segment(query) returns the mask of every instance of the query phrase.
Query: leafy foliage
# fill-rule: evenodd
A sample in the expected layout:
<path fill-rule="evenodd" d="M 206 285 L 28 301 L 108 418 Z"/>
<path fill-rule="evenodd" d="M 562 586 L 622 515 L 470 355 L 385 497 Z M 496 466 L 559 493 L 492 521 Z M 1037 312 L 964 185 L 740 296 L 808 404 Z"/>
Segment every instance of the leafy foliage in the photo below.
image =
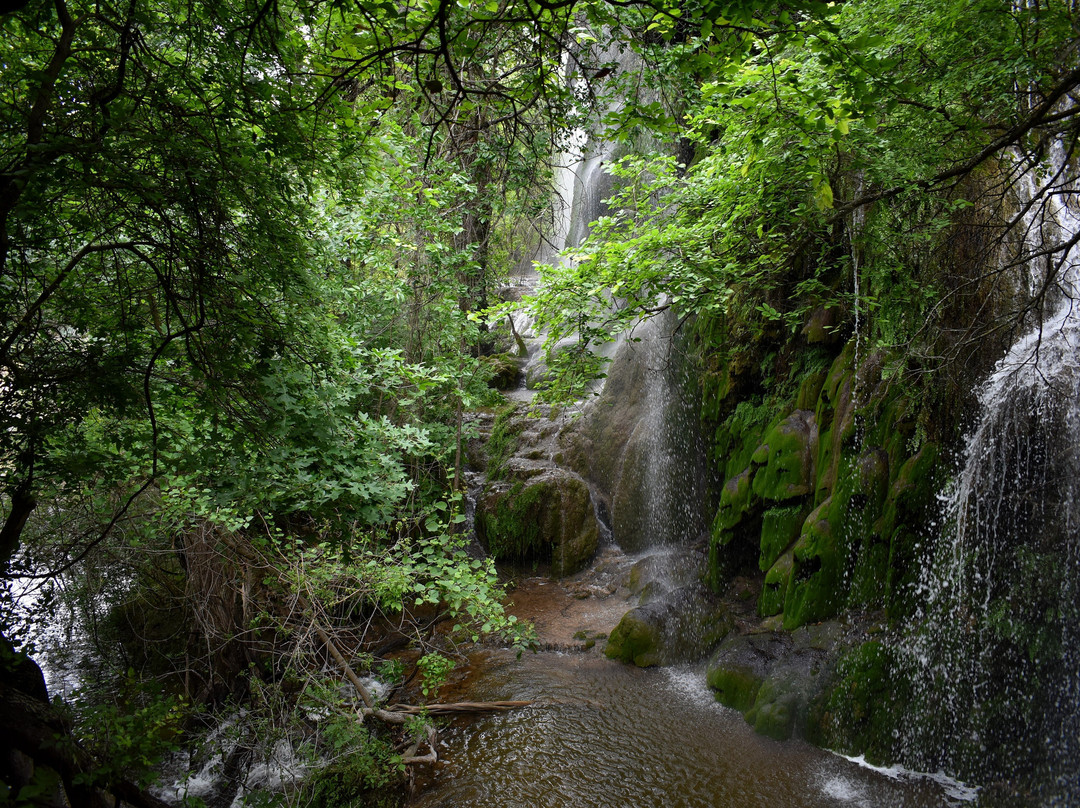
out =
<path fill-rule="evenodd" d="M 166 0 L 109 4 L 61 0 L 31 4 L 0 19 L 5 81 L 0 93 L 0 564 L 11 577 L 26 572 L 65 583 L 94 619 L 124 612 L 123 584 L 140 582 L 142 602 L 168 603 L 195 625 L 200 658 L 183 662 L 203 699 L 243 698 L 279 669 L 299 671 L 311 650 L 311 625 L 348 637 L 355 621 L 393 618 L 415 629 L 428 690 L 448 668 L 422 627 L 445 614 L 468 640 L 492 631 L 525 646 L 529 635 L 504 613 L 494 568 L 468 552 L 460 492 L 464 410 L 492 401 L 484 357 L 498 342 L 477 312 L 498 301 L 500 283 L 554 231 L 548 212 L 552 154 L 598 111 L 605 136 L 636 144 L 681 138 L 680 152 L 633 153 L 611 167 L 617 190 L 587 240 L 549 270 L 533 308 L 550 335 L 550 398 L 579 396 L 604 366 L 592 350 L 640 318 L 671 307 L 714 328 L 716 353 L 746 352 L 768 370 L 811 311 L 841 311 L 836 333 L 858 326 L 874 345 L 943 353 L 926 326 L 950 315 L 949 302 L 983 280 L 954 277 L 949 259 L 957 231 L 994 233 L 971 247 L 982 258 L 1022 242 L 1011 187 L 1058 140 L 1075 150 L 1075 10 L 1060 1 L 1016 8 L 999 0 L 708 3 L 499 0 L 348 4 L 320 2 L 189 4 Z M 381 738 L 353 739 L 362 750 L 322 799 L 341 802 L 395 759 Z M 135 716 L 109 714 L 115 761 L 140 766 L 149 759 L 131 737 L 166 720 L 153 711 Z M 771 404 L 763 381 L 760 407 L 730 417 L 764 423 Z M 508 425 L 494 441 L 495 465 L 515 437 Z M 642 71 L 621 70 L 614 54 L 632 50 Z M 357 660 L 377 662 L 357 639 Z"/>
<path fill-rule="evenodd" d="M 958 294 L 970 294 L 1002 263 L 996 251 L 1009 241 L 1001 232 L 1018 226 L 1011 189 L 1063 133 L 1067 144 L 1075 143 L 1075 109 L 1059 100 L 1078 83 L 1073 58 L 1075 19 L 1064 3 L 1017 10 L 1002 2 L 957 3 L 945 8 L 907 2 L 844 3 L 808 16 L 792 12 L 737 18 L 742 46 L 716 60 L 716 22 L 736 24 L 727 16 L 704 21 L 673 48 L 694 84 L 684 97 L 685 134 L 695 152 L 635 154 L 608 168 L 618 188 L 586 240 L 546 273 L 533 310 L 551 330 L 551 344 L 577 333 L 588 348 L 621 333 L 638 318 L 671 307 L 728 324 L 728 342 L 719 349 L 734 354 L 794 333 L 816 307 L 831 306 L 858 315 L 873 345 L 930 354 L 958 350 L 958 345 L 933 344 L 939 332 L 929 331 Z M 964 261 L 984 274 L 959 281 L 948 273 L 962 227 L 1002 228 Z M 662 56 L 652 59 L 653 69 L 674 72 L 677 68 Z"/>

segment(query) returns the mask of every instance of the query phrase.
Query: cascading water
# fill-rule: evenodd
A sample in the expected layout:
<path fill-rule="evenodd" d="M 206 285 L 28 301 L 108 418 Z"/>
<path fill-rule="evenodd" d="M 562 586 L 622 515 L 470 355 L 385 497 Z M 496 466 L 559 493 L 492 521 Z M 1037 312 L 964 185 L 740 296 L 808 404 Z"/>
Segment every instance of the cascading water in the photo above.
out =
<path fill-rule="evenodd" d="M 1080 521 L 1080 313 L 1074 240 L 1080 232 L 1071 168 L 1056 147 L 1048 169 L 1027 171 L 1020 188 L 1026 256 L 1049 254 L 1042 262 L 1031 261 L 1032 289 L 1047 316 L 1014 344 L 978 392 L 979 417 L 967 440 L 961 472 L 942 497 L 947 525 L 919 587 L 924 607 L 916 619 L 918 629 L 906 650 L 916 704 L 904 733 L 907 763 L 925 770 L 945 769 L 993 788 L 1004 782 L 1031 804 L 1073 804 L 1080 796 L 1080 555 L 1077 544 Z"/>
<path fill-rule="evenodd" d="M 642 463 L 642 502 L 644 509 L 640 542 L 642 546 L 663 547 L 688 544 L 705 530 L 701 504 L 705 500 L 703 465 L 699 460 L 705 456 L 698 431 L 698 406 L 688 395 L 689 385 L 681 377 L 681 364 L 674 330 L 677 320 L 670 309 L 641 327 L 642 342 L 638 344 L 645 370 L 645 395 L 636 432 L 641 435 Z"/>

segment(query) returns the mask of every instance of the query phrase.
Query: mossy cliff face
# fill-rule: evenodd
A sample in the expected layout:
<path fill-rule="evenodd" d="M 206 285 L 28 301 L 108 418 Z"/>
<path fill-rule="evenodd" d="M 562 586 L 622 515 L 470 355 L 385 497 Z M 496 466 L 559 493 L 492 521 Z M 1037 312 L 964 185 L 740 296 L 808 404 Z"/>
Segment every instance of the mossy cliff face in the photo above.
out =
<path fill-rule="evenodd" d="M 716 463 L 724 478 L 711 536 L 709 580 L 719 590 L 734 573 L 755 564 L 766 576 L 759 602 L 760 617 L 778 616 L 787 630 L 836 616 L 848 608 L 883 609 L 896 616 L 909 607 L 908 594 L 915 562 L 912 545 L 918 541 L 940 482 L 937 446 L 916 438 L 915 408 L 905 395 L 882 380 L 880 357 L 864 358 L 856 371 L 854 344 L 849 342 L 825 371 L 814 368 L 795 378 L 789 400 L 765 406 L 739 403 L 716 428 Z M 730 378 L 723 378 L 721 388 L 729 386 Z"/>
<path fill-rule="evenodd" d="M 726 592 L 736 574 L 758 580 L 757 622 L 728 635 L 711 657 L 707 678 L 719 701 L 741 711 L 758 732 L 775 738 L 802 737 L 830 748 L 864 754 L 880 762 L 896 760 L 897 732 L 910 697 L 897 673 L 887 636 L 912 612 L 925 547 L 938 512 L 937 494 L 944 480 L 940 448 L 927 437 L 926 411 L 910 388 L 887 378 L 885 355 L 858 355 L 854 341 L 844 342 L 822 326 L 827 314 L 818 311 L 807 330 L 786 344 L 786 381 L 761 389 L 762 366 L 735 358 L 704 374 L 704 424 L 711 425 L 714 464 L 722 479 L 711 532 L 706 580 L 716 592 Z"/>

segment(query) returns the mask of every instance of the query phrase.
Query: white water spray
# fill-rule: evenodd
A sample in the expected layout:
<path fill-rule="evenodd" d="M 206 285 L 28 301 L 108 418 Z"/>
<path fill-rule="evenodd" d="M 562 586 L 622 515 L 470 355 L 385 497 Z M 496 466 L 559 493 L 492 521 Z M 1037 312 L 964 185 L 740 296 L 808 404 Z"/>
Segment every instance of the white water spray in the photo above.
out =
<path fill-rule="evenodd" d="M 919 705 L 905 731 L 911 763 L 921 768 L 971 773 L 983 782 L 1024 780 L 1029 793 L 1037 792 L 1040 804 L 1068 804 L 1080 794 L 1080 629 L 1078 625 L 1080 494 L 1080 316 L 1076 240 L 1080 225 L 1075 206 L 1075 171 L 1058 146 L 1045 166 L 1024 172 L 1019 190 L 1033 310 L 1045 315 L 1015 342 L 978 392 L 979 416 L 967 439 L 960 473 L 943 496 L 947 527 L 919 586 L 924 609 L 918 616 L 919 630 L 909 649 Z"/>

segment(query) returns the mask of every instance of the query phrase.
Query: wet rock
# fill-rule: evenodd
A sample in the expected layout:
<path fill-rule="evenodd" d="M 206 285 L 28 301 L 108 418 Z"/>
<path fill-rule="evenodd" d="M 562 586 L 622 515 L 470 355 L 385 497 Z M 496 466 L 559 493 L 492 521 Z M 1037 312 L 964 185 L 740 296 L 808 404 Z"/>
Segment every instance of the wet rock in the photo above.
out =
<path fill-rule="evenodd" d="M 609 510 L 614 539 L 625 549 L 632 552 L 659 544 L 673 544 L 701 534 L 708 523 L 708 499 L 705 489 L 709 473 L 699 429 L 698 386 L 683 366 L 680 352 L 670 349 L 671 338 L 665 330 L 675 324 L 652 321 L 639 327 L 633 340 L 623 341 L 608 368 L 602 395 L 588 404 L 580 418 L 563 432 L 564 457 L 568 465 L 592 483 Z"/>
<path fill-rule="evenodd" d="M 735 624 L 727 606 L 700 584 L 694 584 L 680 589 L 661 599 L 654 600 L 630 610 L 611 633 L 604 652 L 608 657 L 643 667 L 687 661 L 699 658 L 731 631 Z"/>
<path fill-rule="evenodd" d="M 780 740 L 809 734 L 812 708 L 826 690 L 835 660 L 845 645 L 845 628 L 841 623 L 835 621 L 791 632 L 771 631 L 730 636 L 721 645 L 707 667 L 707 682 L 716 692 L 717 701 L 740 711 L 758 733 Z"/>
<path fill-rule="evenodd" d="M 525 370 L 526 386 L 527 390 L 536 390 L 541 389 L 547 384 L 550 379 L 550 372 L 547 364 L 541 357 L 537 357 L 528 363 Z"/>
<path fill-rule="evenodd" d="M 632 433 L 623 451 L 619 477 L 611 496 L 612 530 L 623 549 L 629 552 L 635 552 L 654 545 L 658 537 L 654 536 L 649 522 L 650 494 L 647 473 L 649 460 L 648 455 L 649 450 L 647 430 L 640 426 Z"/>
<path fill-rule="evenodd" d="M 807 410 L 796 410 L 767 433 L 763 443 L 755 453 L 752 460 L 764 465 L 754 476 L 752 487 L 756 495 L 767 500 L 782 501 L 806 495 L 813 490 L 818 437 L 817 423 L 814 414 Z"/>
<path fill-rule="evenodd" d="M 783 611 L 794 565 L 793 551 L 788 551 L 779 558 L 767 572 L 758 603 L 758 613 L 764 617 L 778 615 Z"/>
<path fill-rule="evenodd" d="M 725 640 L 709 663 L 706 676 L 708 685 L 714 690 L 717 700 L 723 704 L 745 713 L 755 702 L 759 690 L 771 667 L 784 651 L 790 641 L 787 636 L 776 632 L 757 634 L 741 634 L 730 637 Z"/>
<path fill-rule="evenodd" d="M 490 386 L 498 390 L 510 390 L 517 386 L 520 369 L 518 358 L 509 353 L 499 353 L 480 357 L 481 361 L 491 373 Z"/>
<path fill-rule="evenodd" d="M 588 486 L 581 478 L 571 472 L 552 467 L 535 467 L 517 471 L 510 480 L 488 482 L 477 503 L 476 520 L 477 535 L 489 553 L 498 560 L 520 561 L 537 560 L 552 564 L 552 575 L 564 576 L 583 568 L 595 554 L 599 536 L 599 531 Z"/>
<path fill-rule="evenodd" d="M 811 312 L 801 331 L 808 344 L 822 344 L 829 345 L 838 343 L 841 337 L 840 331 L 836 328 L 842 312 L 837 306 L 820 306 Z"/>
<path fill-rule="evenodd" d="M 639 595 L 643 603 L 672 591 L 696 583 L 703 575 L 703 559 L 698 552 L 685 548 L 660 551 L 641 558 L 632 565 L 626 585 L 632 594 Z"/>
<path fill-rule="evenodd" d="M 830 518 L 833 503 L 831 498 L 821 504 L 806 520 L 801 534 L 793 549 L 793 567 L 784 606 L 784 627 L 790 629 L 834 615 L 847 594 L 841 587 L 844 566 L 847 556 L 841 537 L 837 536 Z"/>

